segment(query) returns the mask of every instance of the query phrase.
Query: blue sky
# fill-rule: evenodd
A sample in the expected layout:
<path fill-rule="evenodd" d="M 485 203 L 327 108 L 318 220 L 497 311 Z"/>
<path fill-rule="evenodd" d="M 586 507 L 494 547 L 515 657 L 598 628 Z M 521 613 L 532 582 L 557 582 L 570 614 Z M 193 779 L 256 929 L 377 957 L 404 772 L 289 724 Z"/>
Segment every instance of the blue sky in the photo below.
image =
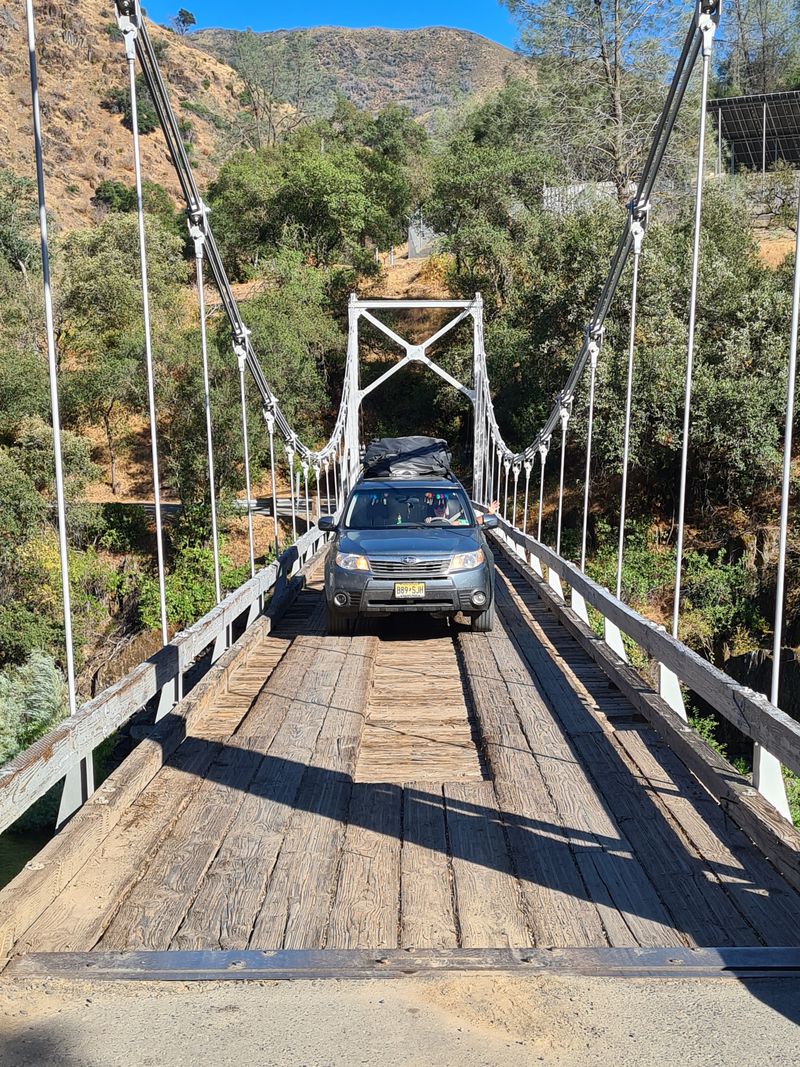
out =
<path fill-rule="evenodd" d="M 334 3 L 329 0 L 308 0 L 302 5 L 257 4 L 252 0 L 182 0 L 173 3 L 169 0 L 145 1 L 144 5 L 149 16 L 158 22 L 165 22 L 181 7 L 185 7 L 194 14 L 200 27 L 218 26 L 237 29 L 251 28 L 258 31 L 320 25 L 338 25 L 352 27 L 378 26 L 399 29 L 416 28 L 433 25 L 441 25 L 472 30 L 512 48 L 516 38 L 516 30 L 505 8 L 495 0 L 478 0 L 473 3 L 456 0 L 405 0 L 403 4 L 360 0 L 349 0 L 345 3 Z"/>

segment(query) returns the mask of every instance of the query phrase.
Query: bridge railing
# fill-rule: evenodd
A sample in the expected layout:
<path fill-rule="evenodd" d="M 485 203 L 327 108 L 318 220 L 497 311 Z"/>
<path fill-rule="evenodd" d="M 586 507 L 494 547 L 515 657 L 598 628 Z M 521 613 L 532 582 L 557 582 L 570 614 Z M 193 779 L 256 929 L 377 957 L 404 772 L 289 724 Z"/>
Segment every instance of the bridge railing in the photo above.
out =
<path fill-rule="evenodd" d="M 561 601 L 569 603 L 576 615 L 587 623 L 586 603 L 598 611 L 605 623 L 610 623 L 629 638 L 657 663 L 671 671 L 686 688 L 700 697 L 729 722 L 753 741 L 762 745 L 794 772 L 800 774 L 800 723 L 769 701 L 767 697 L 741 684 L 667 632 L 664 627 L 646 618 L 617 598 L 607 589 L 595 582 L 577 567 L 528 534 L 524 534 L 500 517 L 499 533 L 503 540 L 547 582 Z M 619 654 L 606 630 L 603 641 L 615 655 Z"/>
<path fill-rule="evenodd" d="M 315 526 L 282 553 L 280 557 L 230 594 L 197 622 L 177 634 L 155 654 L 117 681 L 0 769 L 0 834 L 9 827 L 52 787 L 64 781 L 57 825 L 61 824 L 85 802 L 94 790 L 92 762 L 95 749 L 148 704 L 157 701 L 156 721 L 161 718 L 184 696 L 185 673 L 210 646 L 212 663 L 230 646 L 235 622 L 246 630 L 264 613 L 274 618 L 280 612 L 295 575 L 319 548 L 326 535 Z"/>
<path fill-rule="evenodd" d="M 800 774 L 800 724 L 761 694 L 741 684 L 675 638 L 664 627 L 644 617 L 541 542 L 500 517 L 495 536 L 530 579 L 535 579 L 542 598 L 617 687 L 624 693 L 733 819 L 799 889 L 800 881 L 797 858 L 800 847 L 800 831 L 787 822 L 764 782 L 756 789 L 730 763 L 706 744 L 686 719 L 682 698 L 671 702 L 662 687 L 658 694 L 640 673 L 628 663 L 620 635 L 624 634 L 659 666 L 661 675 L 670 674 L 676 684 L 697 695 L 733 726 L 795 773 Z M 596 610 L 603 620 L 603 637 L 590 628 L 587 605 Z"/>

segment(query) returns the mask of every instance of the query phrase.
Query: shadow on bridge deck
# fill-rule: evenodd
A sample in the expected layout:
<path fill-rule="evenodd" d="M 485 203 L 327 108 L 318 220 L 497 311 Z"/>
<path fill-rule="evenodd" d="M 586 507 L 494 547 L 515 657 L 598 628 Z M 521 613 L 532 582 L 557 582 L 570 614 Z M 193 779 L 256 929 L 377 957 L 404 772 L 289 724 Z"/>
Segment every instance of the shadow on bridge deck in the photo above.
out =
<path fill-rule="evenodd" d="M 442 623 L 380 623 L 344 639 L 324 635 L 320 589 L 309 588 L 277 629 L 247 654 L 213 707 L 107 835 L 98 839 L 91 858 L 21 935 L 14 952 L 164 949 L 555 947 L 800 945 L 800 899 L 544 609 L 531 586 L 502 568 L 498 575 L 498 623 L 493 635 L 479 635 Z M 383 781 L 361 780 L 364 760 L 387 771 Z M 378 758 L 364 741 L 378 721 Z"/>

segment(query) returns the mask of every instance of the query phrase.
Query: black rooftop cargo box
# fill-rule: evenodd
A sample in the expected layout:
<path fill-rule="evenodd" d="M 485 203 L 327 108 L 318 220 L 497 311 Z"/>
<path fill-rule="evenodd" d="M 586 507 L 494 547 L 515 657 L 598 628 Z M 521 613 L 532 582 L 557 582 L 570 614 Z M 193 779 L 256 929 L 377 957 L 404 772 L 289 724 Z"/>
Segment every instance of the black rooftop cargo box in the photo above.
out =
<path fill-rule="evenodd" d="M 368 478 L 395 478 L 450 477 L 451 453 L 445 440 L 422 436 L 401 437 L 377 439 L 370 442 L 364 453 L 364 476 Z"/>

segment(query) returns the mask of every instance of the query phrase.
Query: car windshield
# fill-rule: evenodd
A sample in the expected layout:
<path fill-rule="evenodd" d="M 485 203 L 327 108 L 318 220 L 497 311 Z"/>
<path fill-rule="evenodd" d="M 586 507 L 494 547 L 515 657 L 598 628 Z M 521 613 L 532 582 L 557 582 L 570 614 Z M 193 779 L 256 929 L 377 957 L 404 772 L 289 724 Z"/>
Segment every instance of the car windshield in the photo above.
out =
<path fill-rule="evenodd" d="M 445 488 L 405 487 L 399 486 L 388 488 L 370 488 L 356 489 L 351 497 L 345 519 L 345 527 L 353 529 L 385 529 L 397 527 L 449 526 L 474 526 L 473 513 L 465 493 L 461 488 Z"/>

